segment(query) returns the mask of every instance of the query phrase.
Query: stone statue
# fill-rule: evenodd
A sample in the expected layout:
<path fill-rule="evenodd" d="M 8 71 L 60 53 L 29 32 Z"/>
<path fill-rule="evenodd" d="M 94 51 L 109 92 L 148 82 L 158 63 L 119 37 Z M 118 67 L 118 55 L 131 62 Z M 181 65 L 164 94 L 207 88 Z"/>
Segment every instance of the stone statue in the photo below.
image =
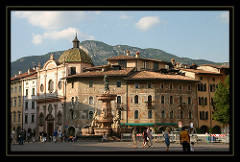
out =
<path fill-rule="evenodd" d="M 109 83 L 108 76 L 106 75 L 104 75 L 104 81 L 103 79 L 104 83 L 104 87 L 105 86 L 104 90 L 107 91 L 111 90 L 109 88 Z"/>
<path fill-rule="evenodd" d="M 96 122 L 98 118 L 97 113 L 97 109 L 95 109 L 95 112 L 92 120 L 91 127 L 93 127 L 97 126 L 96 123 Z"/>

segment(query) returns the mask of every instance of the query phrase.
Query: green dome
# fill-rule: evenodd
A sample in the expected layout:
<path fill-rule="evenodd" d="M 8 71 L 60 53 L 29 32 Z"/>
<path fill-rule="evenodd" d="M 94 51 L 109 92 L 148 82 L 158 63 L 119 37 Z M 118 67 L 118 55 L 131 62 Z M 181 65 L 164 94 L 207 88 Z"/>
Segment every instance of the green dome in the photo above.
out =
<path fill-rule="evenodd" d="M 67 62 L 75 62 L 88 63 L 92 64 L 92 60 L 91 59 L 85 51 L 79 48 L 72 48 L 68 50 L 67 50 L 60 56 L 58 61 L 59 63 L 63 63 L 64 61 Z"/>

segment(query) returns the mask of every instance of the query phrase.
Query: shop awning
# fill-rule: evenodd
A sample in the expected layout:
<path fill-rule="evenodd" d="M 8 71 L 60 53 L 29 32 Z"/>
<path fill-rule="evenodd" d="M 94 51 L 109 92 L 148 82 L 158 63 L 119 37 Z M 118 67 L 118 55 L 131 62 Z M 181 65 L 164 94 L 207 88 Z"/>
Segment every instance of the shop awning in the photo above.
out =
<path fill-rule="evenodd" d="M 137 126 L 148 126 L 161 125 L 169 125 L 174 126 L 172 125 L 177 125 L 177 123 L 121 123 L 121 125 Z"/>

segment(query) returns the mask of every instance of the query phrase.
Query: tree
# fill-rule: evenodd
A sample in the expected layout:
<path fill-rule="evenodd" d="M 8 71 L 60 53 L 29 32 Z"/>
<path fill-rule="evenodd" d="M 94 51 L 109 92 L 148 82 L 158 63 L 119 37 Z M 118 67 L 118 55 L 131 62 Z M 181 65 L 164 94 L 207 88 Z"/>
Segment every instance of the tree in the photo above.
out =
<path fill-rule="evenodd" d="M 221 82 L 219 82 L 218 87 L 215 92 L 213 100 L 215 108 L 213 116 L 212 116 L 214 120 L 215 120 L 223 124 L 228 124 L 230 119 L 230 115 L 229 111 L 230 105 L 230 100 L 229 83 L 229 74 L 225 79 L 225 84 L 224 84 Z"/>

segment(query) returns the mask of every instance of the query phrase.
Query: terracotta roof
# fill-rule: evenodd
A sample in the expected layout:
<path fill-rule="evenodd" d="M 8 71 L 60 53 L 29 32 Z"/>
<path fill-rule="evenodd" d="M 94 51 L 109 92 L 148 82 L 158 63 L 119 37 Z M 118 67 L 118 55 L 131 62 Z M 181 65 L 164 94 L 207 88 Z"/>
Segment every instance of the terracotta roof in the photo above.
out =
<path fill-rule="evenodd" d="M 119 56 L 110 57 L 106 60 L 108 61 L 119 60 L 143 60 L 157 62 L 161 62 L 170 63 L 170 62 L 159 60 L 158 59 L 146 58 L 139 57 L 139 58 L 131 56 L 123 55 L 117 55 Z"/>
<path fill-rule="evenodd" d="M 223 74 L 219 73 L 203 70 L 199 69 L 192 69 L 180 68 L 176 68 L 181 70 L 184 71 L 192 72 L 198 74 L 208 74 L 217 75 L 221 75 Z"/>
<path fill-rule="evenodd" d="M 229 68 L 229 66 L 219 65 L 207 64 L 203 64 L 198 66 L 208 66 L 213 67 L 219 69 L 225 68 Z"/>
<path fill-rule="evenodd" d="M 12 81 L 23 78 L 29 77 L 33 75 L 33 74 L 37 74 L 35 70 L 32 70 L 30 73 L 30 74 L 27 72 L 21 74 L 16 76 L 17 77 L 11 77 L 11 81 Z"/>
<path fill-rule="evenodd" d="M 193 79 L 189 77 L 178 75 L 162 74 L 157 72 L 145 71 L 139 71 L 141 72 L 136 72 L 130 76 L 124 79 L 127 80 L 177 80 L 194 81 L 199 81 L 194 79 Z"/>
<path fill-rule="evenodd" d="M 126 76 L 130 74 L 135 68 L 124 68 L 120 70 L 115 70 L 99 71 L 92 71 L 86 72 L 79 74 L 68 76 L 63 78 L 63 79 L 65 78 L 69 79 L 67 78 L 74 78 L 89 77 L 101 77 L 105 75 L 112 76 Z"/>

